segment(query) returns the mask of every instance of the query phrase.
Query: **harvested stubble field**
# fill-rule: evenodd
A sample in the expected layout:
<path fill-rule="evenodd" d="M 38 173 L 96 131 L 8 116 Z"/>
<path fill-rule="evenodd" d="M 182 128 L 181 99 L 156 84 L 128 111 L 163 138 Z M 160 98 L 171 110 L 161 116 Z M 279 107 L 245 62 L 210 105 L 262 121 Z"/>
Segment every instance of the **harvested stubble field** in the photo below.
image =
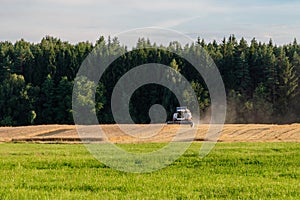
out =
<path fill-rule="evenodd" d="M 223 126 L 223 131 L 220 133 L 219 142 L 300 142 L 300 124 L 280 125 L 252 124 L 227 124 Z M 71 125 L 41 125 L 37 126 L 11 127 L 0 127 L 0 142 L 29 142 L 52 143 L 75 143 L 80 142 L 80 137 L 79 137 L 75 126 Z M 178 125 L 164 125 L 161 124 L 157 125 L 153 125 L 149 126 L 145 125 L 122 125 L 122 131 L 118 125 L 100 125 L 108 139 L 100 138 L 95 138 L 96 141 L 108 140 L 115 143 L 137 143 L 170 142 L 176 134 L 179 127 Z M 209 125 L 199 125 L 195 139 L 195 141 L 201 141 L 205 140 L 206 133 L 208 129 Z M 184 128 L 187 133 L 193 130 L 186 125 Z M 126 131 L 132 133 L 131 135 L 125 134 L 124 131 L 124 126 Z"/>

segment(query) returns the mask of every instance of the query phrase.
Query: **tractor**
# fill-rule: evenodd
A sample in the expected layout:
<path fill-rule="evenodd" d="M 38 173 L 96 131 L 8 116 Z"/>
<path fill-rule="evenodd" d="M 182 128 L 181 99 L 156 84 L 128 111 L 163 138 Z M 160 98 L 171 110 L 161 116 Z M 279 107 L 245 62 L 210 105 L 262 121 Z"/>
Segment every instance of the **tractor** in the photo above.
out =
<path fill-rule="evenodd" d="M 173 115 L 173 119 L 172 121 L 168 121 L 167 124 L 186 124 L 191 125 L 192 128 L 194 125 L 193 121 L 192 120 L 192 116 L 191 111 L 185 106 L 181 106 L 183 107 L 176 107 L 176 111 Z"/>

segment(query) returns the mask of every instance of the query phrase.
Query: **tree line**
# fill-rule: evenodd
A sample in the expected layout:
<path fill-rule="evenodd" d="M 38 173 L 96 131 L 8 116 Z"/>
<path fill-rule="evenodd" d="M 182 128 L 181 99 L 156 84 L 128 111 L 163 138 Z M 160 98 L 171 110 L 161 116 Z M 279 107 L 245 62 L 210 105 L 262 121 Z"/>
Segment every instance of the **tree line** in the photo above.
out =
<path fill-rule="evenodd" d="M 174 49 L 186 53 L 197 55 L 203 47 L 214 61 L 220 72 L 225 85 L 227 97 L 227 123 L 289 123 L 300 122 L 299 90 L 300 60 L 300 46 L 295 39 L 292 43 L 279 46 L 273 44 L 272 39 L 267 43 L 258 42 L 254 37 L 249 43 L 244 38 L 237 40 L 233 34 L 219 42 L 215 41 L 206 43 L 203 39 L 199 39 L 192 44 L 180 44 L 175 41 L 166 46 L 158 46 L 146 39 L 139 39 L 133 51 L 129 51 L 126 47 L 121 45 L 117 38 L 107 38 L 101 37 L 94 44 L 90 42 L 80 42 L 75 45 L 50 36 L 45 37 L 38 43 L 31 43 L 22 39 L 14 43 L 6 41 L 0 43 L 0 126 L 11 126 L 37 124 L 73 124 L 72 109 L 72 92 L 75 78 L 81 64 L 96 46 L 101 49 L 102 57 L 117 55 L 120 51 L 124 54 L 112 63 L 106 71 L 97 85 L 96 96 L 96 103 L 93 108 L 93 112 L 97 114 L 100 123 L 114 123 L 110 105 L 111 95 L 115 85 L 122 75 L 133 67 L 148 63 L 159 63 L 167 65 L 184 75 L 190 82 L 197 95 L 202 116 L 209 115 L 210 102 L 209 93 L 201 76 L 196 73 L 189 63 L 179 56 L 168 51 Z M 135 123 L 149 123 L 148 110 L 154 104 L 160 104 L 164 106 L 170 119 L 178 102 L 172 91 L 157 84 L 148 84 L 135 91 L 130 101 L 130 113 Z M 93 84 L 86 81 L 81 86 L 87 88 L 93 88 Z M 91 96 L 86 95 L 81 101 L 88 101 Z"/>

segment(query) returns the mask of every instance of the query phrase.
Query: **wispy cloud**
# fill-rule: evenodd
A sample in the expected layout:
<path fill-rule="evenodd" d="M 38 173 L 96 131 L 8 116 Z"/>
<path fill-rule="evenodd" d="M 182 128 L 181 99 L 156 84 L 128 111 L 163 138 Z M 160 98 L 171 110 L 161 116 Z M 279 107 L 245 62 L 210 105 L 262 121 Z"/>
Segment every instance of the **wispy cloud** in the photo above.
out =
<path fill-rule="evenodd" d="M 297 25 L 300 24 L 300 2 L 291 0 L 270 0 L 262 1 L 256 0 L 250 1 L 230 0 L 226 1 L 220 0 L 213 0 L 209 1 L 203 0 L 174 0 L 172 1 L 162 0 L 88 0 L 0 0 L 1 4 L 0 11 L 0 40 L 15 40 L 23 38 L 36 42 L 42 37 L 49 34 L 53 34 L 58 37 L 75 42 L 83 40 L 89 40 L 93 41 L 101 35 L 111 35 L 128 29 L 151 26 L 156 26 L 170 28 L 195 36 L 203 36 L 208 39 L 212 38 L 220 40 L 225 36 L 232 33 L 239 35 L 257 37 L 263 40 L 267 37 L 272 36 L 277 43 L 285 43 L 290 41 L 294 37 L 300 37 L 300 31 Z"/>

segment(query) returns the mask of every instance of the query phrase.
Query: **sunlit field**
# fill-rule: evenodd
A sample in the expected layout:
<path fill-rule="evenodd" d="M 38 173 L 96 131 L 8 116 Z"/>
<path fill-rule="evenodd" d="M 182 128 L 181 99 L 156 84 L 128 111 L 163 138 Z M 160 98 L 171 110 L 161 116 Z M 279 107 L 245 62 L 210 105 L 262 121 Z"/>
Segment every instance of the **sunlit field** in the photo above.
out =
<path fill-rule="evenodd" d="M 198 155 L 202 143 L 193 143 L 183 156 L 169 166 L 161 170 L 144 174 L 120 172 L 110 168 L 94 158 L 82 144 L 47 144 L 3 143 L 0 147 L 0 180 L 0 199 L 300 199 L 300 143 L 218 143 L 211 153 L 202 160 Z M 150 143 L 148 144 L 121 144 L 120 147 L 129 150 L 142 152 L 146 149 L 156 149 L 164 145 L 160 143 Z"/>

